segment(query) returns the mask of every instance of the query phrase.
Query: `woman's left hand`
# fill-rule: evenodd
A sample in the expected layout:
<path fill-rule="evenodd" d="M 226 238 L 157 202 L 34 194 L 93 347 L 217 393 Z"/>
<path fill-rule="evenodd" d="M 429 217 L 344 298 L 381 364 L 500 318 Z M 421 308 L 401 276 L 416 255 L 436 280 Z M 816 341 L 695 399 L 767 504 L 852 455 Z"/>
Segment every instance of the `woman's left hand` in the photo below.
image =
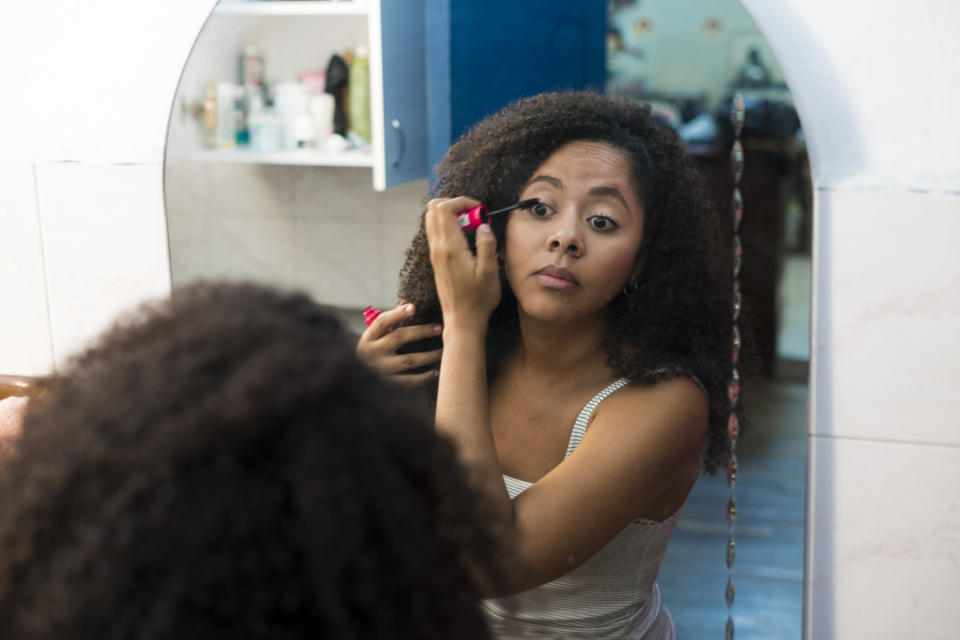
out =
<path fill-rule="evenodd" d="M 445 327 L 464 326 L 474 331 L 485 332 L 489 317 L 499 302 L 501 293 L 496 254 L 497 242 L 489 224 L 482 224 L 476 231 L 476 256 L 472 253 L 457 220 L 457 214 L 481 203 L 465 196 L 449 199 L 433 199 L 428 205 L 425 220 L 425 226 L 430 258 L 434 271 L 437 291 L 443 314 Z"/>

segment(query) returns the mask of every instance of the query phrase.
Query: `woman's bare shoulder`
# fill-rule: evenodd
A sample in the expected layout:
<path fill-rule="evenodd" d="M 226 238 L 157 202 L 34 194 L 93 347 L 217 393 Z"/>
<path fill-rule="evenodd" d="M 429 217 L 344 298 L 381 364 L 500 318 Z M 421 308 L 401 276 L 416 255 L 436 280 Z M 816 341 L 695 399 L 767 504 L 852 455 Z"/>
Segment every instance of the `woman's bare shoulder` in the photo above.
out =
<path fill-rule="evenodd" d="M 629 384 L 611 395 L 600 403 L 591 419 L 591 428 L 608 429 L 632 433 L 635 437 L 656 436 L 657 432 L 664 431 L 676 436 L 688 436 L 699 443 L 704 434 L 709 414 L 709 403 L 700 385 L 688 375 L 678 375 L 649 384 Z"/>

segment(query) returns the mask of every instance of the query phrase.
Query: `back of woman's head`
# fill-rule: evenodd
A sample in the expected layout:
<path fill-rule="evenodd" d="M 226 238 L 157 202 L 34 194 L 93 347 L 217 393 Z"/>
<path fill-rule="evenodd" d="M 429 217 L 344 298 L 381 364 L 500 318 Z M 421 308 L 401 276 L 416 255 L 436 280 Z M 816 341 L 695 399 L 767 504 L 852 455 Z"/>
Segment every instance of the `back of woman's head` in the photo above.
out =
<path fill-rule="evenodd" d="M 466 564 L 480 564 L 491 557 L 494 537 L 477 520 L 483 516 L 448 443 L 437 437 L 423 408 L 355 360 L 352 342 L 333 318 L 302 295 L 281 293 L 253 285 L 200 285 L 175 292 L 170 301 L 148 306 L 119 323 L 53 381 L 50 391 L 29 410 L 16 453 L 0 472 L 0 624 L 4 638 L 473 638 L 486 636 Z"/>

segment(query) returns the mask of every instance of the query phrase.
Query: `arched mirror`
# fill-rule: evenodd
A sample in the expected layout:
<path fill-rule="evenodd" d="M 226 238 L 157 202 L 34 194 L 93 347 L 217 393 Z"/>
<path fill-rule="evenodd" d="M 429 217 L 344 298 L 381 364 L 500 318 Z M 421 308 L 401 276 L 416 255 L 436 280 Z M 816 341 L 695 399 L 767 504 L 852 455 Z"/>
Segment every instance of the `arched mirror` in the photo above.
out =
<path fill-rule="evenodd" d="M 394 305 L 397 276 L 430 187 L 431 167 L 459 133 L 512 99 L 550 89 L 588 87 L 650 103 L 661 124 L 677 132 L 705 178 L 718 215 L 730 219 L 733 184 L 729 160 L 733 134 L 728 116 L 735 90 L 745 96 L 742 257 L 745 398 L 749 427 L 739 450 L 734 613 L 739 638 L 797 638 L 801 627 L 804 478 L 812 202 L 803 137 L 788 89 L 764 39 L 736 0 L 594 0 L 578 3 L 391 2 L 387 0 L 220 1 L 200 34 L 182 76 L 167 138 L 164 186 L 173 287 L 202 278 L 252 279 L 305 290 L 317 300 L 341 310 L 344 320 L 360 332 L 364 307 Z M 657 578 L 682 638 L 716 637 L 727 618 L 727 483 L 722 475 L 700 479 L 683 512 Z"/>

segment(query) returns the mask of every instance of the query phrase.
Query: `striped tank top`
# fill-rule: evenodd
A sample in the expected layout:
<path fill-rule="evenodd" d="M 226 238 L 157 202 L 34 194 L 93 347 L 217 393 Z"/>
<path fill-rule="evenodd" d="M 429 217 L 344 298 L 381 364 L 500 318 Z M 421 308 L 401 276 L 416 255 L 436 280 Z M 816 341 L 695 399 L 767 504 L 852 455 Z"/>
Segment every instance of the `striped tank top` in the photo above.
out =
<path fill-rule="evenodd" d="M 676 631 L 668 611 L 660 602 L 659 590 L 655 581 L 658 569 L 680 514 L 679 510 L 661 522 L 638 517 L 588 560 L 567 574 L 540 586 L 508 597 L 483 600 L 482 604 L 493 635 L 499 640 L 512 640 L 516 638 L 566 639 L 581 638 L 613 638 L 635 640 L 676 640 Z M 565 457 L 570 455 L 582 439 L 593 411 L 606 397 L 630 383 L 622 377 L 601 391 L 581 410 L 574 424 Z M 504 481 L 512 499 L 533 484 L 504 475 Z M 684 372 L 705 391 L 703 385 L 693 376 Z"/>

